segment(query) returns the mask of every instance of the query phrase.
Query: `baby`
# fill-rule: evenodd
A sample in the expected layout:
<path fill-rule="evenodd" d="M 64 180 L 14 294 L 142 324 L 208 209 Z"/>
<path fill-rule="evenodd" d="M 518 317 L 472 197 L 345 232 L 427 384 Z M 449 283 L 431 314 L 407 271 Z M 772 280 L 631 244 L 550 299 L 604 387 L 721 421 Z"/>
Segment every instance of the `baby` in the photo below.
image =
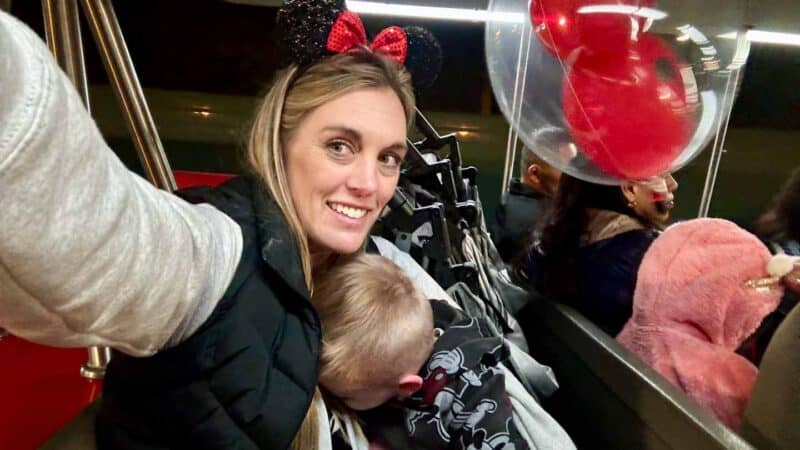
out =
<path fill-rule="evenodd" d="M 351 410 L 360 411 L 372 409 L 391 401 L 403 408 L 406 443 L 400 443 L 396 438 L 388 439 L 391 448 L 443 448 L 452 442 L 458 442 L 466 448 L 491 442 L 493 449 L 512 444 L 517 449 L 529 448 L 526 441 L 521 438 L 512 420 L 512 410 L 505 387 L 505 375 L 498 364 L 508 357 L 508 348 L 501 337 L 492 336 L 480 320 L 468 317 L 445 302 L 424 299 L 398 266 L 381 256 L 362 254 L 339 260 L 324 276 L 316 278 L 313 302 L 320 316 L 323 336 L 319 385 Z"/>
<path fill-rule="evenodd" d="M 423 381 L 418 373 L 430 355 L 435 340 L 433 318 L 430 302 L 421 297 L 410 280 L 404 276 L 401 269 L 387 259 L 376 255 L 362 254 L 345 260 L 340 259 L 334 267 L 316 280 L 313 301 L 321 319 L 323 336 L 319 382 L 322 387 L 352 410 L 358 411 L 372 409 L 394 398 L 405 398 L 420 389 Z"/>

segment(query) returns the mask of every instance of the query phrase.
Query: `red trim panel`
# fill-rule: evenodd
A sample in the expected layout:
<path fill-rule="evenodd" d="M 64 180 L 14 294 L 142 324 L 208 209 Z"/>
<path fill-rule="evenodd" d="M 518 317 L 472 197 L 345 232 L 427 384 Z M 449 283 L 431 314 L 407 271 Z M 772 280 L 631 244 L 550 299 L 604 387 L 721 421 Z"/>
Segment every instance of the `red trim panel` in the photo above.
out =
<path fill-rule="evenodd" d="M 87 361 L 87 349 L 59 349 L 34 344 L 12 336 L 0 338 L 0 449 L 28 450 L 38 448 L 62 427 L 100 395 L 102 382 L 86 380 L 79 373 L 81 365 Z"/>

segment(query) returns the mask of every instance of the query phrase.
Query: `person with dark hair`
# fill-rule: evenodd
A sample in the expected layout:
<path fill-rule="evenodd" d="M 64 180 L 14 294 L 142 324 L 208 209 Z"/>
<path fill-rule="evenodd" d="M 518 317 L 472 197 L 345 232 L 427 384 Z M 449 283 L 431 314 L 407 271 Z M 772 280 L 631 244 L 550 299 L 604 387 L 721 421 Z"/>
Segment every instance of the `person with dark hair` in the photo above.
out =
<path fill-rule="evenodd" d="M 566 175 L 562 176 L 553 206 L 545 218 L 540 239 L 530 247 L 519 271 L 526 273 L 531 288 L 552 299 L 572 305 L 612 337 L 619 332 L 631 315 L 638 268 L 646 251 L 668 219 L 678 184 L 669 173 L 644 182 L 627 182 L 620 186 L 609 186 L 591 183 Z"/>
<path fill-rule="evenodd" d="M 778 193 L 772 200 L 771 205 L 756 221 L 754 225 L 754 233 L 770 248 L 773 253 L 783 253 L 793 256 L 800 256 L 800 168 L 796 168 Z M 778 307 L 765 318 L 758 330 L 749 337 L 736 351 L 756 364 L 759 365 L 766 349 L 776 329 L 791 311 L 800 301 L 800 294 L 789 289 L 785 293 Z"/>
<path fill-rule="evenodd" d="M 800 255 L 800 205 L 800 168 L 796 168 L 777 195 L 772 200 L 771 207 L 757 219 L 754 226 L 754 233 L 765 242 L 777 243 Z"/>
<path fill-rule="evenodd" d="M 508 192 L 503 195 L 495 214 L 495 222 L 491 231 L 492 238 L 502 259 L 509 264 L 528 242 L 530 233 L 544 214 L 550 201 L 556 192 L 561 171 L 537 155 L 531 147 L 524 147 L 521 153 L 519 169 L 519 178 L 511 181 Z M 555 154 L 572 152 L 568 147 L 573 143 L 570 136 L 563 128 L 549 127 L 538 130 L 533 140 L 533 148 Z"/>

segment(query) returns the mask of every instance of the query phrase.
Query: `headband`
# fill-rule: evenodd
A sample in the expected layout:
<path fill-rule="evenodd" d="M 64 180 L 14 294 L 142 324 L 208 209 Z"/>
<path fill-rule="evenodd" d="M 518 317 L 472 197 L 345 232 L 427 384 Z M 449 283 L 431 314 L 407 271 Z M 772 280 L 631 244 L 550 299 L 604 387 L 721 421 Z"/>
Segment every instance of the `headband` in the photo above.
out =
<path fill-rule="evenodd" d="M 278 27 L 285 46 L 293 62 L 302 67 L 312 64 L 334 54 L 365 50 L 381 54 L 403 64 L 411 74 L 414 86 L 417 90 L 430 87 L 438 76 L 442 63 L 442 51 L 437 41 L 429 31 L 419 27 L 389 27 L 379 32 L 370 43 L 360 17 L 355 13 L 346 9 L 343 0 L 286 0 L 278 13 Z"/>

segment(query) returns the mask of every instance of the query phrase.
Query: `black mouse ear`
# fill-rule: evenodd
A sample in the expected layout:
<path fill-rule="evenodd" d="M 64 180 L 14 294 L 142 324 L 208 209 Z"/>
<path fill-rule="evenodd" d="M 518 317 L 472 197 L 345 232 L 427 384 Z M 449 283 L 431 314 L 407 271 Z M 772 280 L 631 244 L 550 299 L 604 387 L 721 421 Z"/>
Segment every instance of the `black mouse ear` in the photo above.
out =
<path fill-rule="evenodd" d="M 408 53 L 406 58 L 405 65 L 411 74 L 413 83 L 416 90 L 422 90 L 431 86 L 437 79 L 442 67 L 442 50 L 436 38 L 427 30 L 423 28 L 415 26 L 404 27 L 407 36 L 408 44 Z"/>
<path fill-rule="evenodd" d="M 285 49 L 293 62 L 301 66 L 307 65 L 324 57 L 329 54 L 326 48 L 329 35 L 334 23 L 342 12 L 346 10 L 344 0 L 286 0 L 278 12 L 277 21 L 278 27 Z"/>
<path fill-rule="evenodd" d="M 286 0 L 279 10 L 277 19 L 278 29 L 286 52 L 294 64 L 305 66 L 315 62 L 331 54 L 327 47 L 329 36 L 334 24 L 346 9 L 345 0 Z M 404 64 L 411 74 L 415 89 L 419 91 L 431 86 L 438 77 L 442 66 L 442 50 L 436 38 L 426 29 L 414 26 L 403 28 L 407 39 L 407 55 Z"/>

